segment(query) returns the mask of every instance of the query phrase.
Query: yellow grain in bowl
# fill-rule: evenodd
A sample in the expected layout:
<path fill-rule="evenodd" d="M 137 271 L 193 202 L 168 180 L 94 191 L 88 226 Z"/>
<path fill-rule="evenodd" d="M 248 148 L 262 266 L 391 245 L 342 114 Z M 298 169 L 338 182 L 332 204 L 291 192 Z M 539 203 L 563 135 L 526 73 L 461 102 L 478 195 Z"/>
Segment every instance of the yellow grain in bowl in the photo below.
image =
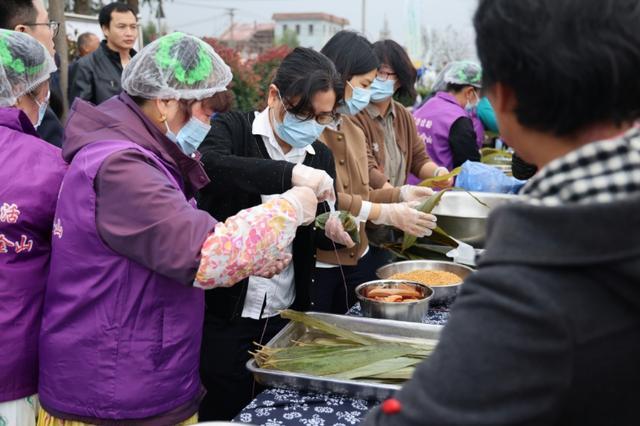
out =
<path fill-rule="evenodd" d="M 462 283 L 462 278 L 453 273 L 444 271 L 428 270 L 416 270 L 410 272 L 393 274 L 389 279 L 394 280 L 403 280 L 416 282 L 430 286 L 444 286 Z"/>

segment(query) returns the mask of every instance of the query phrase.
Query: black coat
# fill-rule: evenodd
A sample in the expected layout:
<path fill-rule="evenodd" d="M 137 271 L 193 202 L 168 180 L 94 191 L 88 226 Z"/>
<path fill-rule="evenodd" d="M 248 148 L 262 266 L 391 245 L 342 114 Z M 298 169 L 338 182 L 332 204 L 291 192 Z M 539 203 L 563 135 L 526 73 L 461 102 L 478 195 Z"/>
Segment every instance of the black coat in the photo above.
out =
<path fill-rule="evenodd" d="M 364 425 L 512 425 L 637 425 L 640 388 L 640 197 L 633 197 L 625 201 L 605 204 L 544 207 L 518 203 L 496 209 L 490 217 L 486 250 L 479 263 L 479 269 L 466 280 L 454 305 L 436 351 L 418 367 L 412 379 L 404 385 L 397 397 L 401 404 L 400 412 L 393 415 L 375 409 L 365 421 Z"/>
<path fill-rule="evenodd" d="M 211 130 L 199 149 L 205 169 L 211 180 L 210 184 L 201 190 L 198 197 L 198 206 L 209 213 L 220 222 L 242 210 L 262 204 L 261 195 L 280 194 L 292 188 L 291 178 L 294 164 L 286 161 L 271 160 L 268 154 L 261 136 L 254 136 L 251 131 L 255 113 L 232 112 L 218 115 L 213 122 Z M 295 281 L 296 297 L 292 309 L 307 310 L 310 303 L 309 290 L 315 268 L 316 248 L 327 250 L 334 249 L 333 243 L 325 237 L 323 231 L 317 229 L 312 225 L 299 227 L 293 242 L 293 262 L 295 270 Z M 241 316 L 248 282 L 248 278 L 230 288 L 217 289 L 206 293 L 207 314 L 225 318 L 235 318 Z M 322 143 L 317 141 L 312 144 L 316 155 L 306 155 L 303 165 L 326 171 L 335 180 L 335 166 L 332 152 Z M 324 203 L 319 205 L 318 214 L 328 211 L 328 206 Z"/>
<path fill-rule="evenodd" d="M 110 98 L 118 94 L 122 91 L 121 82 L 121 77 L 123 70 L 119 54 L 107 47 L 106 41 L 102 40 L 100 47 L 90 54 L 79 59 L 74 63 L 69 78 L 69 89 L 70 93 L 69 104 L 71 105 L 74 99 L 78 97 L 97 105 Z M 137 53 L 133 50 L 130 53 L 132 57 Z"/>

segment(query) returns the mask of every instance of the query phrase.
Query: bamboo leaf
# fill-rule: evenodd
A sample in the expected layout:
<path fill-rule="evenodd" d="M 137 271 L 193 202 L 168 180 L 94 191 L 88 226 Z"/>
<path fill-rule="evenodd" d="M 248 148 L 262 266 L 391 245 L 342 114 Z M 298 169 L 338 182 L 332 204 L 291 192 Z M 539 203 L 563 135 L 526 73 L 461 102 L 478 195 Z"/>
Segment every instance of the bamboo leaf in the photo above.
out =
<path fill-rule="evenodd" d="M 302 323 L 309 328 L 317 329 L 331 335 L 339 337 L 358 344 L 365 345 L 377 342 L 379 340 L 357 334 L 351 331 L 312 317 L 303 313 L 287 309 L 287 310 L 280 311 L 280 316 L 283 318 Z"/>
<path fill-rule="evenodd" d="M 421 360 L 420 359 L 404 357 L 397 357 L 399 358 L 384 359 L 359 368 L 333 375 L 332 377 L 343 379 L 348 379 L 367 378 L 376 376 L 380 374 L 388 373 L 392 373 L 398 370 L 418 364 Z"/>
<path fill-rule="evenodd" d="M 424 213 L 431 213 L 433 209 L 437 206 L 441 199 L 444 194 L 453 188 L 448 188 L 440 191 L 432 195 L 419 206 L 418 210 Z M 404 252 L 410 247 L 416 243 L 417 237 L 411 235 L 405 232 L 402 245 L 402 251 Z"/>
<path fill-rule="evenodd" d="M 379 343 L 379 344 L 367 346 L 361 346 L 354 348 L 345 348 L 335 347 L 331 355 L 308 357 L 297 357 L 293 359 L 268 361 L 264 364 L 264 368 L 268 368 L 320 376 L 332 375 L 349 371 L 365 367 L 373 363 L 387 359 L 393 359 L 410 354 L 416 350 L 408 345 L 389 343 Z"/>
<path fill-rule="evenodd" d="M 450 179 L 459 175 L 463 167 L 458 167 L 453 170 L 445 175 L 438 176 L 426 179 L 419 183 L 418 186 L 427 187 L 431 187 L 438 186 L 434 184 L 448 181 Z"/>

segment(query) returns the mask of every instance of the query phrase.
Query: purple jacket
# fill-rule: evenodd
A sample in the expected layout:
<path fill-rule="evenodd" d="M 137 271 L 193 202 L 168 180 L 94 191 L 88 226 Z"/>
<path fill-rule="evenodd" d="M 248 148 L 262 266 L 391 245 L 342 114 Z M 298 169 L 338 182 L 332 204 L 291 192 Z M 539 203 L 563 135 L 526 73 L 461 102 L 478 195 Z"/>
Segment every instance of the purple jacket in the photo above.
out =
<path fill-rule="evenodd" d="M 464 117 L 472 119 L 478 143 L 478 148 L 480 148 L 484 139 L 484 131 L 481 123 L 474 114 L 471 116 L 458 104 L 453 95 L 445 92 L 439 92 L 414 113 L 414 117 L 418 132 L 423 139 L 425 143 L 427 151 L 431 159 L 440 166 L 447 167 L 450 171 L 453 166 L 453 159 L 451 149 L 449 143 L 449 136 L 451 128 L 458 119 Z"/>
<path fill-rule="evenodd" d="M 38 356 L 38 338 L 40 327 L 45 284 L 49 265 L 54 212 L 58 192 L 66 167 L 59 149 L 41 140 L 26 115 L 17 109 L 0 107 L 0 183 L 0 275 L 0 402 L 13 400 L 37 393 Z"/>
<path fill-rule="evenodd" d="M 202 393 L 198 370 L 204 303 L 204 292 L 191 286 L 197 267 L 200 248 L 215 224 L 215 220 L 188 202 L 192 193 L 208 181 L 198 161 L 187 157 L 150 122 L 128 96 L 123 94 L 96 107 L 77 100 L 68 124 L 63 154 L 71 162 L 60 192 L 55 216 L 62 230 L 52 244 L 51 270 L 47 286 L 40 343 L 40 400 L 45 410 L 57 416 L 89 422 L 93 419 L 122 420 L 161 417 L 150 424 L 176 423 L 194 414 Z M 169 422 L 166 415 L 181 410 L 179 416 Z"/>

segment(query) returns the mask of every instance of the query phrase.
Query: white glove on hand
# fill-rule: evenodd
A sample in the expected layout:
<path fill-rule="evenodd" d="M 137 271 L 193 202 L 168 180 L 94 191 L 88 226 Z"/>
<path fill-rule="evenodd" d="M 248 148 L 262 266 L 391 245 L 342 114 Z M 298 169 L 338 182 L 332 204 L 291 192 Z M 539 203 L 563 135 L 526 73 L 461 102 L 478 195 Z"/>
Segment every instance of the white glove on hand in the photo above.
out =
<path fill-rule="evenodd" d="M 303 225 L 308 225 L 315 220 L 317 208 L 318 200 L 314 192 L 309 187 L 297 186 L 282 194 L 281 197 L 290 202 L 297 210 L 298 226 Z"/>
<path fill-rule="evenodd" d="M 401 201 L 406 202 L 423 201 L 434 193 L 431 188 L 411 185 L 405 185 L 401 187 L 400 193 L 400 197 Z"/>
<path fill-rule="evenodd" d="M 355 246 L 355 242 L 351 238 L 347 232 L 345 231 L 341 221 L 340 221 L 338 212 L 334 212 L 330 214 L 329 218 L 326 222 L 325 227 L 325 234 L 328 238 L 336 243 L 350 248 Z"/>
<path fill-rule="evenodd" d="M 292 259 L 292 255 L 286 252 L 281 258 L 270 262 L 263 266 L 260 270 L 256 271 L 253 275 L 258 277 L 271 278 L 274 276 L 279 274 L 287 268 L 290 263 Z"/>
<path fill-rule="evenodd" d="M 422 213 L 406 204 L 395 203 L 393 204 L 380 204 L 381 209 L 379 218 L 371 222 L 382 225 L 390 225 L 419 238 L 428 236 L 432 234 L 432 230 L 436 228 L 436 217 L 430 214 Z"/>
<path fill-rule="evenodd" d="M 292 174 L 292 185 L 295 187 L 307 187 L 313 190 L 319 202 L 329 201 L 335 203 L 336 199 L 333 180 L 325 171 L 317 169 L 300 164 L 296 164 L 293 169 Z"/>

